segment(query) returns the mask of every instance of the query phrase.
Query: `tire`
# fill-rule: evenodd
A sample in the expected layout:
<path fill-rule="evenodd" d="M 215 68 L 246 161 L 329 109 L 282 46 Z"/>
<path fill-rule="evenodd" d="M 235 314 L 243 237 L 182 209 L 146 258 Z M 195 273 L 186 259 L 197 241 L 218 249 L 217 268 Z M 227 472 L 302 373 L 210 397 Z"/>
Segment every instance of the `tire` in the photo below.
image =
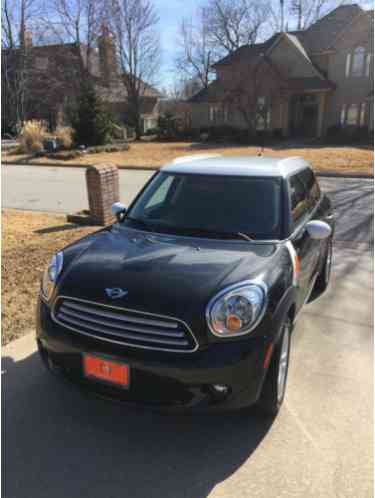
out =
<path fill-rule="evenodd" d="M 291 328 L 291 322 L 288 317 L 282 325 L 282 334 L 272 356 L 271 362 L 268 369 L 260 397 L 257 404 L 260 411 L 265 414 L 273 417 L 277 415 L 284 400 L 288 373 L 290 348 Z"/>
<path fill-rule="evenodd" d="M 316 297 L 322 294 L 327 288 L 329 284 L 331 274 L 332 262 L 333 250 L 333 246 L 332 239 L 329 239 L 325 256 L 325 260 L 322 268 L 316 280 L 312 294 Z"/>

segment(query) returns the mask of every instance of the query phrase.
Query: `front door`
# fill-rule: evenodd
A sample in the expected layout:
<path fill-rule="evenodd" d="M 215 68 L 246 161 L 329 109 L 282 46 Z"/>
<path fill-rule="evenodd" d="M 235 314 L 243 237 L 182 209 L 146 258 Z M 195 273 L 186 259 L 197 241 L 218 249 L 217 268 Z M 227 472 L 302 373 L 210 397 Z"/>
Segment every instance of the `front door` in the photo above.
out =
<path fill-rule="evenodd" d="M 301 95 L 296 95 L 291 98 L 290 123 L 290 130 L 292 135 L 304 137 L 313 137 L 317 135 L 318 113 L 318 100 L 316 95 L 305 94 Z"/>

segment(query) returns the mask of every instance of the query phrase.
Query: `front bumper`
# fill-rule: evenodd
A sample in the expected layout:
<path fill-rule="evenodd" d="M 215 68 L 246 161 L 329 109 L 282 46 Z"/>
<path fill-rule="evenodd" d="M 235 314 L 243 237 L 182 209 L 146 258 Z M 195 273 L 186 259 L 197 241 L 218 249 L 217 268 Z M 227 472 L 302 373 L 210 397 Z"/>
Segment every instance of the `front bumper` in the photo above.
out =
<path fill-rule="evenodd" d="M 51 318 L 49 308 L 40 298 L 37 308 L 37 339 L 39 351 L 45 363 L 86 390 L 101 396 L 130 404 L 134 404 L 169 410 L 200 410 L 204 411 L 238 409 L 254 404 L 259 397 L 265 375 L 263 364 L 270 338 L 261 336 L 243 339 L 237 341 L 211 344 L 205 349 L 190 353 L 181 354 L 144 350 L 111 344 L 70 331 L 54 322 Z M 93 353 L 108 359 L 129 364 L 131 382 L 128 390 L 84 378 L 82 366 L 82 353 Z M 226 390 L 214 389 L 216 385 L 227 386 Z"/>

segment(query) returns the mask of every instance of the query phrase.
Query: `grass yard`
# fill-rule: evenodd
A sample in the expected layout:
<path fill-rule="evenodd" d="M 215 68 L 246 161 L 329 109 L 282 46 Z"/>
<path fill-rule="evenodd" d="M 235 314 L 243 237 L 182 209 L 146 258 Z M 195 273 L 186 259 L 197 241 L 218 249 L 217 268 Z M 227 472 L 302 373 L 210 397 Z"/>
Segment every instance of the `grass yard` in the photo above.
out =
<path fill-rule="evenodd" d="M 63 165 L 77 164 L 82 165 L 89 164 L 108 163 L 123 167 L 146 168 L 155 169 L 174 158 L 185 155 L 208 153 L 217 153 L 225 155 L 257 155 L 261 149 L 257 146 L 222 145 L 185 142 L 169 142 L 165 143 L 155 142 L 132 142 L 128 151 L 108 153 L 88 154 L 70 161 L 62 161 Z M 373 174 L 373 163 L 374 153 L 372 145 L 350 146 L 328 146 L 288 147 L 280 145 L 276 147 L 266 147 L 263 152 L 264 155 L 281 156 L 302 156 L 312 163 L 316 171 L 332 171 L 342 173 L 354 173 Z M 57 162 L 41 158 L 32 160 L 32 164 L 50 164 Z M 3 160 L 15 161 L 21 160 L 20 156 L 3 154 Z"/>
<path fill-rule="evenodd" d="M 97 227 L 78 227 L 66 223 L 64 216 L 53 215 L 7 209 L 2 211 L 2 344 L 4 345 L 31 330 L 35 328 L 35 309 L 41 275 L 53 253 L 69 243 L 97 229 Z"/>

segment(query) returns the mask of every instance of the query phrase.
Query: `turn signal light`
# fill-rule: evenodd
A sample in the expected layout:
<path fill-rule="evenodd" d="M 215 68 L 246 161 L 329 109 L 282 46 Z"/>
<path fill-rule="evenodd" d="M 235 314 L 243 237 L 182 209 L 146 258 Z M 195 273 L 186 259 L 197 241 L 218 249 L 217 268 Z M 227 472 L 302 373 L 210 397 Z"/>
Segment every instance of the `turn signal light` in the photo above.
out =
<path fill-rule="evenodd" d="M 232 331 L 236 331 L 240 329 L 242 326 L 242 320 L 235 315 L 229 315 L 226 320 L 226 325 L 228 329 Z"/>

